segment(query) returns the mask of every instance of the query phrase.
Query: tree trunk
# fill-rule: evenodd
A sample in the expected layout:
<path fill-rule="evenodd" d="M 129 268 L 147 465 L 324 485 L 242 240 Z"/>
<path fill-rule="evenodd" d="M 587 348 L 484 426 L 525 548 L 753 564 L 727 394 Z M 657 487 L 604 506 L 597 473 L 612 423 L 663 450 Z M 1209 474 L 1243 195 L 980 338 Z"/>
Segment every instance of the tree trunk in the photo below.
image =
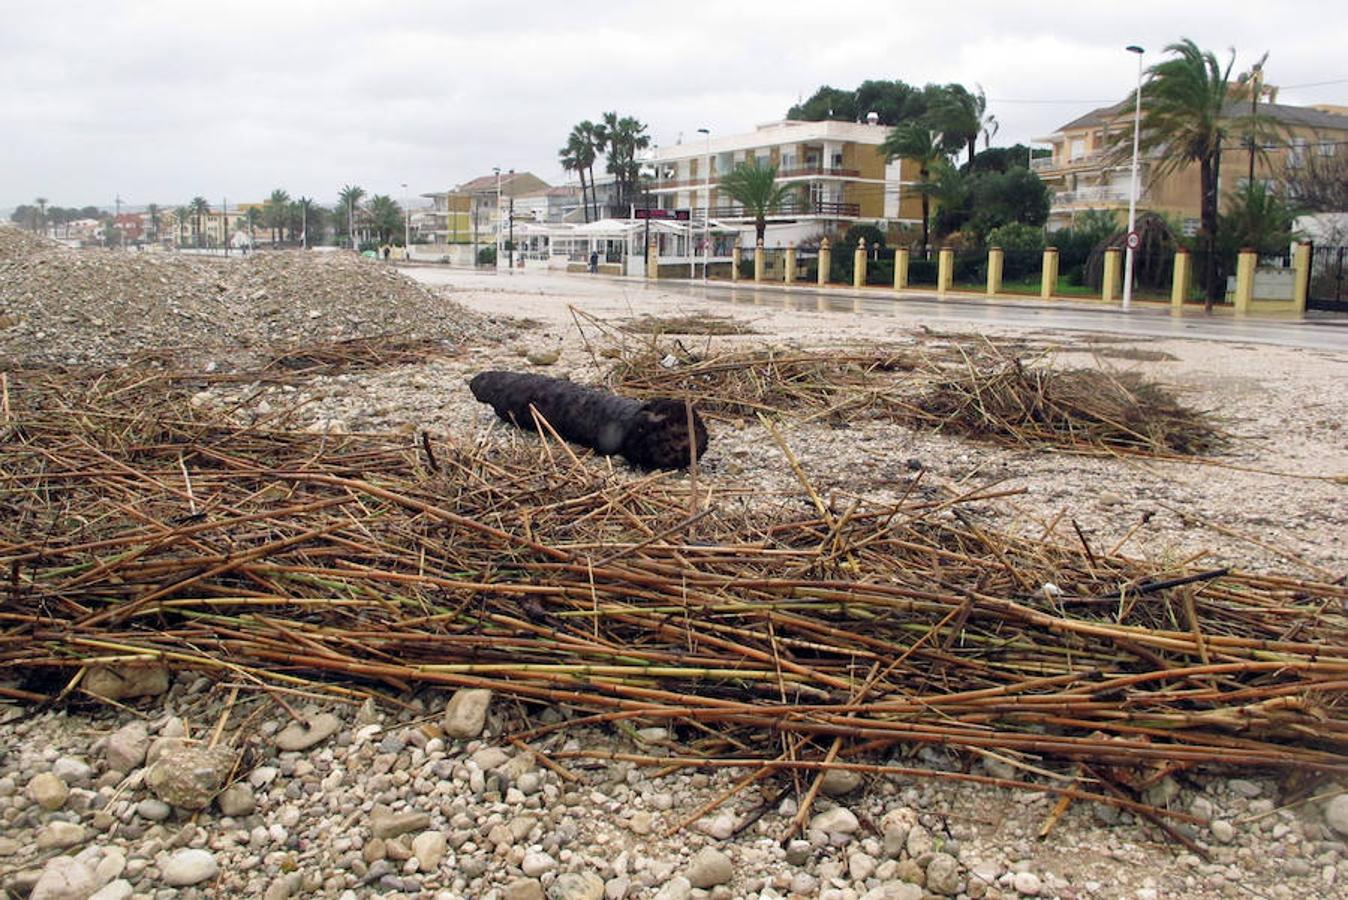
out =
<path fill-rule="evenodd" d="M 923 259 L 929 258 L 928 248 L 929 244 L 929 195 L 926 189 L 927 185 L 927 170 L 921 170 L 920 175 L 923 189 L 921 193 L 922 225 L 922 255 Z"/>
<path fill-rule="evenodd" d="M 1204 279 L 1205 313 L 1211 313 L 1215 301 L 1223 295 L 1218 279 L 1216 244 L 1218 201 L 1217 184 L 1221 152 L 1217 150 L 1209 157 L 1200 161 L 1200 179 L 1202 196 L 1200 229 L 1206 257 L 1204 264 Z"/>
<path fill-rule="evenodd" d="M 705 450 L 708 440 L 706 428 L 695 410 L 691 414 L 693 433 L 689 435 L 689 412 L 684 403 L 673 399 L 655 399 L 644 402 L 577 385 L 569 381 L 534 374 L 490 371 L 477 374 L 469 383 L 476 400 L 491 405 L 500 418 L 528 430 L 536 430 L 530 406 L 566 440 L 587 446 L 604 455 L 620 454 L 638 468 L 684 468 L 692 462 L 694 450 L 699 458 Z"/>
<path fill-rule="evenodd" d="M 580 179 L 582 191 L 582 199 L 583 219 L 587 224 L 590 220 L 590 213 L 586 184 L 585 167 L 578 167 L 578 171 Z"/>
<path fill-rule="evenodd" d="M 757 241 L 761 243 L 765 241 L 766 219 L 764 215 L 759 215 L 755 221 Z"/>
<path fill-rule="evenodd" d="M 593 165 L 589 166 L 590 176 L 591 196 L 593 208 L 593 216 L 596 221 L 600 218 L 599 213 L 599 207 L 596 187 L 593 169 Z"/>

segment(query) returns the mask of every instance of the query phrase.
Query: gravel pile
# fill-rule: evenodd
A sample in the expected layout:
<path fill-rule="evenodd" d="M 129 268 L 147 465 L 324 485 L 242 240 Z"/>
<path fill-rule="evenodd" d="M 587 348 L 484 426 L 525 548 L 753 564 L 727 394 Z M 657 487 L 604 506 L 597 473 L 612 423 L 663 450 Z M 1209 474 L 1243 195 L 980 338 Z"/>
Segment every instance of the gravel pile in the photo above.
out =
<path fill-rule="evenodd" d="M 229 369 L 245 363 L 248 352 L 278 345 L 290 346 L 391 334 L 460 342 L 471 334 L 481 335 L 485 319 L 378 262 L 340 253 L 271 252 L 230 259 L 173 254 L 71 249 L 12 228 L 0 228 L 0 365 L 113 364 L 149 351 L 185 352 L 189 357 Z"/>

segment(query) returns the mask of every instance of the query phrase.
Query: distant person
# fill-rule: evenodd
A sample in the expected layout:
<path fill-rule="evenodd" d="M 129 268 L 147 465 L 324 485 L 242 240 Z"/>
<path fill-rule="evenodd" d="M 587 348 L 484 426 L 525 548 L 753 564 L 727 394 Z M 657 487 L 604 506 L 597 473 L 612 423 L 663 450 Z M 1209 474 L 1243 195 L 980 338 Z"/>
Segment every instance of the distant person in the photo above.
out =
<path fill-rule="evenodd" d="M 386 245 L 382 248 L 383 252 L 383 258 L 385 262 L 389 261 L 391 250 L 390 246 Z"/>
<path fill-rule="evenodd" d="M 591 274 L 596 274 L 598 270 L 599 257 L 597 251 L 592 251 L 589 258 L 589 270 Z"/>

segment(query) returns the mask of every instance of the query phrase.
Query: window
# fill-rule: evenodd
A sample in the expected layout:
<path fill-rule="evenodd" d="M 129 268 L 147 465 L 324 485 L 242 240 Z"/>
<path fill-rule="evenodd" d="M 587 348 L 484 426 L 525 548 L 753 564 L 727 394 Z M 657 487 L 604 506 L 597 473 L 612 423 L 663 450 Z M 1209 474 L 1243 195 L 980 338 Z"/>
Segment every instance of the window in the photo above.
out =
<path fill-rule="evenodd" d="M 1073 161 L 1082 159 L 1085 155 L 1085 142 L 1084 138 L 1075 138 L 1071 140 L 1069 159 Z"/>
<path fill-rule="evenodd" d="M 781 155 L 782 163 L 781 167 L 783 171 L 788 171 L 796 168 L 796 153 L 788 152 Z"/>
<path fill-rule="evenodd" d="M 1332 157 L 1336 155 L 1337 151 L 1337 143 L 1333 141 L 1321 141 L 1319 144 L 1319 152 L 1321 157 Z"/>
<path fill-rule="evenodd" d="M 843 163 L 843 153 L 833 153 L 832 166 L 835 168 L 841 168 Z"/>

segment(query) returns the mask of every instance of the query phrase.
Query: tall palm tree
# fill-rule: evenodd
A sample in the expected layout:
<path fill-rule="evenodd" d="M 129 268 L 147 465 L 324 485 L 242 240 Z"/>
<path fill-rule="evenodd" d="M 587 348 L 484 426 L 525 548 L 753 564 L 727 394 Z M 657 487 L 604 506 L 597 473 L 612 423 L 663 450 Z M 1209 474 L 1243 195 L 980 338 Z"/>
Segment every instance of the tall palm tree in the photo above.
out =
<path fill-rule="evenodd" d="M 1197 162 L 1199 167 L 1200 195 L 1200 249 L 1204 252 L 1203 273 L 1206 311 L 1210 312 L 1214 301 L 1222 295 L 1223 287 L 1219 282 L 1215 249 L 1218 226 L 1220 173 L 1222 146 L 1233 134 L 1246 134 L 1253 126 L 1240 98 L 1245 88 L 1231 80 L 1235 51 L 1224 68 L 1211 51 L 1203 51 L 1191 39 L 1185 38 L 1164 48 L 1171 57 L 1150 67 L 1141 89 L 1143 98 L 1139 140 L 1140 153 L 1157 155 L 1159 160 L 1150 177 L 1162 177 Z M 1117 136 L 1116 154 L 1119 158 L 1131 153 L 1132 123 Z M 1125 103 L 1131 109 L 1136 100 L 1135 91 Z"/>
<path fill-rule="evenodd" d="M 640 166 L 636 152 L 649 146 L 651 138 L 646 133 L 647 126 L 631 116 L 620 116 L 615 112 L 606 112 L 603 117 L 602 135 L 607 152 L 607 171 L 615 176 L 617 203 L 620 207 L 627 207 L 635 196 L 640 173 Z"/>
<path fill-rule="evenodd" d="M 582 155 L 585 167 L 589 173 L 590 190 L 593 218 L 599 219 L 598 199 L 594 173 L 594 165 L 598 155 L 604 151 L 608 137 L 604 125 L 585 120 L 577 125 L 573 133 L 577 134 L 584 148 Z M 590 215 L 585 217 L 589 221 Z"/>
<path fill-rule="evenodd" d="M 202 226 L 202 217 L 210 213 L 210 207 L 208 201 L 203 196 L 198 196 L 193 198 L 189 205 L 189 209 L 195 220 L 196 238 L 195 243 L 198 248 L 202 246 L 204 236 Z"/>
<path fill-rule="evenodd" d="M 147 208 L 147 213 L 150 229 L 150 233 L 148 239 L 151 243 L 158 243 L 161 214 L 158 204 L 154 203 L 150 203 Z"/>
<path fill-rule="evenodd" d="M 47 197 L 36 197 L 35 202 L 39 208 L 39 228 L 45 235 L 47 218 L 46 213 L 46 209 L 48 201 Z"/>
<path fill-rule="evenodd" d="M 312 198 L 301 196 L 295 201 L 294 206 L 301 230 L 302 242 L 306 248 L 310 243 L 309 236 L 311 229 L 321 228 L 320 217 L 320 209 Z"/>
<path fill-rule="evenodd" d="M 799 189 L 797 185 L 776 183 L 777 167 L 772 165 L 760 166 L 756 159 L 752 162 L 742 162 L 720 180 L 718 187 L 730 198 L 744 207 L 745 212 L 754 216 L 757 241 L 763 241 L 765 234 L 767 216 L 779 210 L 787 200 L 796 198 Z"/>
<path fill-rule="evenodd" d="M 267 227 L 271 229 L 273 246 L 277 245 L 279 232 L 280 239 L 284 240 L 285 229 L 290 217 L 290 195 L 284 190 L 279 188 L 272 191 L 270 197 L 264 202 L 264 220 Z"/>
<path fill-rule="evenodd" d="M 176 208 L 173 212 L 177 242 L 179 249 L 183 246 L 185 237 L 184 231 L 191 216 L 191 209 L 187 206 L 181 206 Z"/>
<path fill-rule="evenodd" d="M 347 213 L 348 234 L 352 249 L 356 249 L 354 222 L 356 208 L 367 194 L 363 188 L 353 185 L 345 185 L 339 193 L 339 204 Z"/>
<path fill-rule="evenodd" d="M 564 170 L 577 172 L 581 183 L 583 215 L 586 222 L 590 220 L 590 209 L 588 201 L 586 175 L 587 168 L 592 168 L 595 154 L 593 148 L 581 131 L 581 126 L 577 124 L 568 137 L 567 142 L 559 152 L 559 157 Z"/>
<path fill-rule="evenodd" d="M 922 217 L 922 251 L 924 256 L 928 254 L 930 214 L 930 199 L 935 187 L 932 178 L 933 170 L 947 158 L 942 145 L 942 135 L 925 124 L 914 122 L 905 122 L 892 130 L 880 147 L 888 162 L 896 158 L 910 160 L 917 164 L 919 171 L 919 182 L 917 189 L 921 197 Z"/>
<path fill-rule="evenodd" d="M 999 126 L 995 117 L 987 113 L 987 98 L 981 86 L 976 85 L 977 93 L 972 93 L 960 84 L 951 84 L 942 89 L 935 96 L 927 114 L 931 125 L 942 133 L 947 147 L 953 154 L 957 140 L 967 149 L 968 157 L 967 163 L 971 165 L 976 152 L 977 139 L 981 133 L 988 144 Z"/>
<path fill-rule="evenodd" d="M 403 226 L 403 212 L 399 204 L 388 195 L 374 195 L 366 206 L 380 244 L 390 243 L 393 233 L 401 230 Z"/>

